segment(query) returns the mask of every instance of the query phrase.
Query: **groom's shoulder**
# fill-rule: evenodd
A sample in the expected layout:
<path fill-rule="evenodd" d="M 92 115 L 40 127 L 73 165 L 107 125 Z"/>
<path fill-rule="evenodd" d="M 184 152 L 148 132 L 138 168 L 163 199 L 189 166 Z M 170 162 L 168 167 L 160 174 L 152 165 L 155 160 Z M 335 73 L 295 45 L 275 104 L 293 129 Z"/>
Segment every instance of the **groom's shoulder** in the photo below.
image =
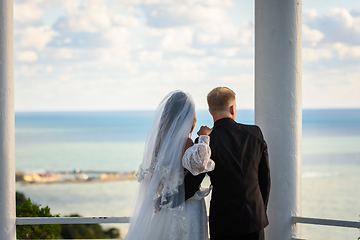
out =
<path fill-rule="evenodd" d="M 261 130 L 259 126 L 255 125 L 246 124 L 238 123 L 237 124 L 240 129 L 242 129 L 252 135 L 262 140 L 263 139 L 263 135 Z"/>

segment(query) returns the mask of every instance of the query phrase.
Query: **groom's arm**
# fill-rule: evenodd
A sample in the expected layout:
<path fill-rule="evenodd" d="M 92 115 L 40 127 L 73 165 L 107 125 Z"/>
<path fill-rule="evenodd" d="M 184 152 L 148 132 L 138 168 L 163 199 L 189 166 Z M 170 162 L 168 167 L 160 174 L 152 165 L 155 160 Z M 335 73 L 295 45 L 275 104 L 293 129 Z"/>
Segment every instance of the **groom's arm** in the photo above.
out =
<path fill-rule="evenodd" d="M 185 201 L 193 196 L 199 189 L 200 185 L 204 178 L 206 174 L 207 173 L 203 173 L 196 176 L 192 175 L 191 172 L 188 172 L 185 177 L 184 181 L 185 185 Z"/>
<path fill-rule="evenodd" d="M 270 190 L 270 174 L 269 163 L 269 159 L 266 142 L 264 140 L 264 144 L 265 144 L 261 159 L 259 166 L 258 174 L 259 184 L 261 192 L 265 207 L 267 208 L 269 198 Z"/>

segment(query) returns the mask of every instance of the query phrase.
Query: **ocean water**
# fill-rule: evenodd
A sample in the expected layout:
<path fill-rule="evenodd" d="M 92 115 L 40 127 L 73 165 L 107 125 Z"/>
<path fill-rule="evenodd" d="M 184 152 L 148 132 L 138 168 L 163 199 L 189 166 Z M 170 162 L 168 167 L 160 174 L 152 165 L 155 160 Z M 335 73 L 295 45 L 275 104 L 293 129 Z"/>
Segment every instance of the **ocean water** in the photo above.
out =
<path fill-rule="evenodd" d="M 16 113 L 16 171 L 58 171 L 79 169 L 84 170 L 125 171 L 135 171 L 141 163 L 144 145 L 152 119 L 153 111 L 122 111 L 118 112 L 22 112 Z M 360 219 L 360 109 L 320 109 L 316 110 L 303 110 L 302 212 L 302 216 L 351 220 L 356 221 Z M 85 216 L 129 216 L 137 188 L 137 180 L 126 181 L 79 183 L 25 184 L 17 183 L 16 188 L 36 203 L 49 206 L 53 214 L 59 213 L 63 216 L 75 213 Z M 360 235 L 359 230 L 333 227 L 326 227 L 302 225 L 302 238 L 317 240 L 330 240 L 357 239 Z M 254 120 L 252 110 L 238 110 L 237 121 L 252 124 Z M 212 119 L 207 111 L 197 111 L 198 120 L 196 130 L 202 125 L 212 125 Z M 104 227 L 119 227 L 124 238 L 128 228 L 127 224 L 104 225 Z M 206 178 L 203 184 L 208 185 L 210 180 Z"/>

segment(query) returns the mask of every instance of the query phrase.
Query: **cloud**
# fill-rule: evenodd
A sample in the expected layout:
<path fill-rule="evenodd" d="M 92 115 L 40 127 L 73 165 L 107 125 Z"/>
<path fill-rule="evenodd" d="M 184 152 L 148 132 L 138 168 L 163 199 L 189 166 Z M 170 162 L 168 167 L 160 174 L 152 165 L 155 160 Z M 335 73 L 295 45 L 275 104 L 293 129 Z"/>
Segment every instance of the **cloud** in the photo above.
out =
<path fill-rule="evenodd" d="M 118 45 L 119 47 L 123 47 L 124 43 L 125 45 L 127 41 L 130 36 L 130 33 L 128 29 L 124 27 L 113 27 L 113 28 L 106 30 L 103 34 L 103 36 L 102 36 L 104 40 L 109 42 L 114 45 Z"/>
<path fill-rule="evenodd" d="M 321 59 L 328 59 L 333 57 L 333 51 L 328 49 L 328 48 L 323 49 L 319 49 L 307 48 L 304 47 L 302 50 L 303 58 L 303 60 L 308 61 L 315 61 Z"/>
<path fill-rule="evenodd" d="M 27 23 L 27 24 L 36 22 L 40 21 L 44 13 L 44 10 L 37 6 L 32 4 L 28 4 L 22 3 L 24 4 L 18 4 L 14 3 L 14 18 L 15 22 L 23 23 L 21 24 Z"/>
<path fill-rule="evenodd" d="M 206 108 L 206 95 L 209 90 L 218 85 L 228 86 L 237 92 L 240 108 L 252 108 L 254 95 L 254 23 L 252 19 L 239 23 L 230 18 L 233 1 L 225 0 L 59 0 L 55 1 L 41 0 L 15 0 L 15 29 L 16 106 L 18 110 L 76 110 L 153 109 L 166 94 L 175 89 L 180 89 L 190 92 L 194 97 L 198 108 Z M 320 107 L 337 104 L 335 99 L 330 99 L 334 91 L 339 90 L 334 96 L 344 98 L 340 102 L 345 106 L 360 106 L 358 100 L 346 96 L 359 91 L 358 83 L 360 50 L 359 25 L 360 11 L 337 9 L 322 13 L 316 10 L 304 10 L 303 20 L 303 57 L 304 105 Z M 53 13 L 55 8 L 57 15 L 51 20 L 54 25 L 44 26 L 44 19 Z M 127 101 L 134 96 L 139 96 L 130 106 Z M 23 11 L 27 9 L 33 9 L 34 16 Z M 350 104 L 345 104 L 350 98 L 354 101 Z"/>
<path fill-rule="evenodd" d="M 190 1 L 192 0 L 178 2 L 174 1 L 148 1 L 143 2 L 142 8 L 147 20 L 147 25 L 151 27 L 158 28 L 166 28 L 180 26 L 186 26 L 199 24 L 203 24 L 210 25 L 216 23 L 221 23 L 228 22 L 229 20 L 225 7 L 231 7 L 232 5 L 230 1 Z"/>
<path fill-rule="evenodd" d="M 139 25 L 139 21 L 136 17 L 132 16 L 126 16 L 117 12 L 118 7 L 113 8 L 107 5 L 106 1 L 102 0 L 74 1 L 63 1 L 62 3 L 67 13 L 59 19 L 55 24 L 55 29 L 60 30 L 66 32 L 83 32 L 94 33 L 99 32 L 110 29 L 110 28 L 119 26 L 128 27 L 135 27 Z"/>
<path fill-rule="evenodd" d="M 139 52 L 139 60 L 142 62 L 156 62 L 161 60 L 163 56 L 163 52 L 161 51 L 148 51 L 144 50 Z"/>
<path fill-rule="evenodd" d="M 306 43 L 310 43 L 311 46 L 316 46 L 318 42 L 319 42 L 324 38 L 324 34 L 320 31 L 315 29 L 310 29 L 307 25 L 303 25 L 302 28 L 302 35 L 303 41 L 306 45 Z"/>
<path fill-rule="evenodd" d="M 43 50 L 48 43 L 52 41 L 53 38 L 59 34 L 59 33 L 51 29 L 50 27 L 46 26 L 41 26 L 39 27 L 28 27 L 20 31 L 16 31 L 16 36 L 17 34 L 20 38 L 20 43 L 21 47 L 26 48 L 33 48 L 39 50 Z"/>
<path fill-rule="evenodd" d="M 115 15 L 111 17 L 111 18 L 114 25 L 122 26 L 133 27 L 139 26 L 139 21 L 136 17 L 132 16 L 125 16 L 118 14 Z"/>
<path fill-rule="evenodd" d="M 53 71 L 53 67 L 51 66 L 47 66 L 46 69 L 47 72 L 52 72 Z"/>
<path fill-rule="evenodd" d="M 92 33 L 97 32 L 110 27 L 111 23 L 110 14 L 104 0 L 99 0 L 95 1 L 93 0 L 79 2 L 81 1 L 73 1 L 76 3 L 72 3 L 68 1 L 64 1 L 63 4 L 66 11 L 66 14 L 57 21 L 55 25 L 55 29 L 63 31 L 74 32 L 88 32 Z"/>
<path fill-rule="evenodd" d="M 19 53 L 18 52 L 17 59 L 18 60 L 24 62 L 33 62 L 37 60 L 38 58 L 37 54 L 35 53 L 37 52 L 31 51 L 23 51 Z"/>
<path fill-rule="evenodd" d="M 148 48 L 153 49 L 157 49 L 166 51 L 171 52 L 190 51 L 193 40 L 193 30 L 188 27 L 181 27 L 177 28 L 160 29 L 154 28 L 147 28 L 145 32 L 146 43 L 145 43 Z"/>
<path fill-rule="evenodd" d="M 303 58 L 306 61 L 316 61 L 322 59 L 332 59 L 333 62 L 345 60 L 344 59 L 352 60 L 357 62 L 360 57 L 360 45 L 358 46 L 347 45 L 343 43 L 329 43 L 316 48 L 306 47 L 302 48 Z"/>
<path fill-rule="evenodd" d="M 345 107 L 350 108 L 359 108 L 360 104 L 359 93 L 360 87 L 360 83 L 358 80 L 360 65 L 356 64 L 352 66 L 347 66 L 335 69 L 328 69 L 320 71 L 304 71 L 303 78 L 303 108 L 343 108 Z"/>
<path fill-rule="evenodd" d="M 360 44 L 359 42 L 359 46 L 349 46 L 342 43 L 337 43 L 332 46 L 333 48 L 337 53 L 340 59 L 347 58 L 360 58 Z"/>
<path fill-rule="evenodd" d="M 322 42 L 327 43 L 334 42 L 332 43 L 340 42 L 353 45 L 358 45 L 360 41 L 360 16 L 354 11 L 350 11 L 346 9 L 335 8 L 330 11 L 326 13 L 320 14 L 315 9 L 309 10 L 304 10 L 303 19 L 303 23 L 310 29 L 305 29 L 305 32 L 312 28 L 312 31 L 317 30 L 323 34 Z M 317 34 L 318 38 L 321 35 Z"/>
<path fill-rule="evenodd" d="M 254 27 L 252 21 L 245 21 L 240 26 L 236 26 L 232 24 L 226 24 L 209 26 L 201 28 L 195 35 L 195 46 L 200 47 L 208 47 L 210 46 L 215 47 L 232 48 L 239 47 L 239 45 L 252 45 L 254 37 Z"/>
<path fill-rule="evenodd" d="M 61 49 L 57 49 L 57 52 L 56 57 L 62 59 L 70 59 L 74 58 L 74 51 L 73 49 L 63 48 L 59 48 Z"/>
<path fill-rule="evenodd" d="M 223 48 L 221 49 L 216 49 L 215 52 L 216 52 L 223 56 L 228 57 L 232 57 L 236 55 L 238 53 L 239 49 L 240 48 Z"/>

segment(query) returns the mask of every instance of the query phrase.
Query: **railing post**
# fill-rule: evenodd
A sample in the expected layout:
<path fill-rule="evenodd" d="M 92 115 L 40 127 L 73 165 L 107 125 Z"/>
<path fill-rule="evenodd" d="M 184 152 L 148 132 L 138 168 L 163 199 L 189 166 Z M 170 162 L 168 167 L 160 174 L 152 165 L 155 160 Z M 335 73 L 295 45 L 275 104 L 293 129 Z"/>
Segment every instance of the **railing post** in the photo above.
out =
<path fill-rule="evenodd" d="M 13 0 L 0 0 L 0 240 L 16 240 L 16 227 L 15 223 L 16 219 L 15 198 L 15 172 L 14 141 L 15 137 L 14 132 L 14 90 L 13 67 Z"/>
<path fill-rule="evenodd" d="M 302 68 L 301 50 L 302 0 L 255 0 L 255 123 L 261 127 L 268 145 L 270 159 L 271 185 L 268 213 L 270 223 L 265 232 L 267 240 L 289 240 L 293 237 L 300 237 L 300 230 L 298 226 L 292 223 L 291 216 L 300 214 L 300 195 L 301 165 L 301 142 L 302 120 L 301 74 Z"/>

